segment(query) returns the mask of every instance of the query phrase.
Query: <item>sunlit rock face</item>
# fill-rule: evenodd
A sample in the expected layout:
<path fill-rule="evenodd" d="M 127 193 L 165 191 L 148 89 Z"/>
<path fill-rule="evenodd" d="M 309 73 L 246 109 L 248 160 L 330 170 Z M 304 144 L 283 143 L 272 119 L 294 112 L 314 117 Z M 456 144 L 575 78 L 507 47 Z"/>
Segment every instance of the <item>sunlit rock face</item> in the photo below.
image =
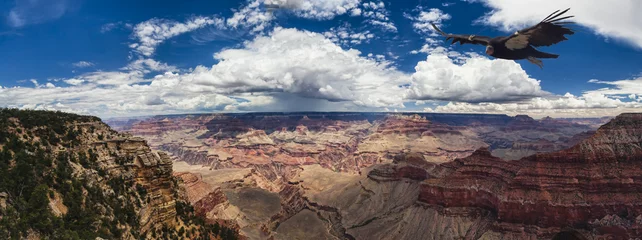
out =
<path fill-rule="evenodd" d="M 441 165 L 441 173 L 435 178 L 426 180 L 422 184 L 418 201 L 429 205 L 450 208 L 476 208 L 485 209 L 493 213 L 496 219 L 485 236 L 507 235 L 515 238 L 526 237 L 550 237 L 568 227 L 575 228 L 583 234 L 620 239 L 626 239 L 642 235 L 642 204 L 639 200 L 642 192 L 642 114 L 622 114 L 597 130 L 593 136 L 568 149 L 556 152 L 536 154 L 518 161 L 507 161 L 494 157 L 485 149 L 480 149 L 471 156 Z M 530 227 L 534 231 L 524 231 Z"/>
<path fill-rule="evenodd" d="M 576 150 L 562 150 L 577 144 L 581 146 L 604 132 L 604 127 L 596 133 L 591 120 L 556 119 L 548 118 L 536 120 L 526 116 L 439 114 L 322 113 L 269 114 L 253 113 L 154 117 L 122 127 L 127 131 L 147 139 L 153 148 L 167 151 L 174 161 L 173 168 L 197 213 L 211 220 L 238 226 L 242 235 L 250 239 L 295 239 L 301 236 L 317 239 L 509 239 L 549 238 L 561 232 L 564 226 L 579 227 L 578 234 L 604 236 L 612 233 L 592 232 L 581 227 L 588 226 L 593 229 L 614 229 L 613 224 L 633 223 L 637 215 L 622 216 L 621 212 L 589 208 L 592 215 L 582 213 L 587 200 L 576 200 L 593 196 L 589 186 L 599 180 L 581 176 L 592 173 L 592 168 L 579 167 L 571 156 L 566 164 L 548 160 Z M 618 176 L 609 176 L 599 181 L 618 182 Z M 610 152 L 606 146 L 591 149 L 605 149 L 600 157 Z M 539 217 L 544 209 L 554 215 Z M 632 151 L 629 147 L 615 151 Z M 620 142 L 632 141 L 623 137 Z M 632 236 L 637 233 L 624 232 Z"/>

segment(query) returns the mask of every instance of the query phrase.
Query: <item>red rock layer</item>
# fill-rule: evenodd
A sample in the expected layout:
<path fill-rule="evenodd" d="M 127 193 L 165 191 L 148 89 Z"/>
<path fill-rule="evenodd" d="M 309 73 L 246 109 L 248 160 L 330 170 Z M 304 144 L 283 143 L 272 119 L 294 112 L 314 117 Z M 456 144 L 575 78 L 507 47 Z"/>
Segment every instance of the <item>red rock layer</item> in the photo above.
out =
<path fill-rule="evenodd" d="M 202 181 L 202 177 L 200 175 L 196 175 L 192 173 L 182 172 L 173 173 L 183 181 L 183 186 L 185 187 L 187 196 L 189 201 L 193 205 L 197 215 L 204 217 L 207 217 L 207 213 L 220 204 L 225 203 L 227 199 L 224 193 L 218 188 L 214 188 L 208 184 Z"/>
<path fill-rule="evenodd" d="M 524 226 L 558 229 L 569 227 L 581 229 L 593 229 L 599 234 L 612 237 L 617 236 L 638 237 L 642 236 L 642 191 L 642 114 L 622 114 L 598 130 L 594 136 L 567 150 L 551 153 L 539 154 L 517 161 L 505 161 L 490 155 L 487 149 L 479 149 L 472 156 L 441 165 L 431 172 L 435 178 L 424 181 L 419 198 L 419 202 L 446 207 L 470 207 L 487 209 L 497 214 L 497 223 L 493 226 L 503 232 L 509 229 L 523 231 Z M 622 221 L 605 221 L 597 225 L 589 223 L 610 217 L 616 216 Z"/>
<path fill-rule="evenodd" d="M 170 131 L 174 131 L 184 129 L 205 129 L 205 123 L 209 121 L 212 117 L 186 117 L 182 118 L 175 118 L 151 119 L 144 121 L 142 121 L 132 124 L 131 127 L 126 128 L 127 132 L 129 132 L 135 135 L 143 136 L 150 135 L 160 135 L 165 132 Z"/>

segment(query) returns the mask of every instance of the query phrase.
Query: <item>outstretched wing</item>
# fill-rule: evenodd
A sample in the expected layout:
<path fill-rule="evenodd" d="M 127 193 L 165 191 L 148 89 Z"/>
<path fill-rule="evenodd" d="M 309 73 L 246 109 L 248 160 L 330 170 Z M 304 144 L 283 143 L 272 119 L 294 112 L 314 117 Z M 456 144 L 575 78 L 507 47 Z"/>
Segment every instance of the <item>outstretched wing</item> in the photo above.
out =
<path fill-rule="evenodd" d="M 527 48 L 529 45 L 537 47 L 542 46 L 550 46 L 565 40 L 569 40 L 564 35 L 572 35 L 575 33 L 570 29 L 564 26 L 568 24 L 572 24 L 572 22 L 567 22 L 561 21 L 574 17 L 572 16 L 560 17 L 570 9 L 570 8 L 560 12 L 560 10 L 555 11 L 539 23 L 531 27 L 520 30 L 508 38 L 505 43 L 506 47 L 511 50 Z"/>
<path fill-rule="evenodd" d="M 431 23 L 431 24 L 434 29 L 448 40 L 452 39 L 454 40 L 450 43 L 453 44 L 458 42 L 461 44 L 459 45 L 465 44 L 469 44 L 488 45 L 490 40 L 490 37 L 471 35 L 447 34 L 437 27 L 435 24 Z"/>

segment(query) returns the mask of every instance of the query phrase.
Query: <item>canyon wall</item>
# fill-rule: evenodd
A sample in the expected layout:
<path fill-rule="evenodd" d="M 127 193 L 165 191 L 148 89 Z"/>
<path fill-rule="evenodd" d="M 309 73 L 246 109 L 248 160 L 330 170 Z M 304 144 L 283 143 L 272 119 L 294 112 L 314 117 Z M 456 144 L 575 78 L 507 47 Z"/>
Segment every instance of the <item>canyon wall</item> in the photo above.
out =
<path fill-rule="evenodd" d="M 496 221 L 487 234 L 491 235 L 504 234 L 517 238 L 525 236 L 550 237 L 559 232 L 565 227 L 572 228 L 588 236 L 610 237 L 616 239 L 640 237 L 642 233 L 642 187 L 642 114 L 622 114 L 598 129 L 593 136 L 568 149 L 550 153 L 543 153 L 524 158 L 518 161 L 507 161 L 491 156 L 487 149 L 479 149 L 472 156 L 439 166 L 432 178 L 422 182 L 419 201 L 428 205 L 450 208 L 476 208 L 488 210 L 496 215 Z"/>

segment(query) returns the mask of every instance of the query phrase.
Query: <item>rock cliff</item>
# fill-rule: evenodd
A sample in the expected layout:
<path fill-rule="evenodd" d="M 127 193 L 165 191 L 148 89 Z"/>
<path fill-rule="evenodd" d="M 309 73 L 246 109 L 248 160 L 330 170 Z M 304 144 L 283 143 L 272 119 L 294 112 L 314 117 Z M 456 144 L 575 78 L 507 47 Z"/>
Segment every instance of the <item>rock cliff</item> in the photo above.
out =
<path fill-rule="evenodd" d="M 472 156 L 441 165 L 433 173 L 434 178 L 428 179 L 422 183 L 419 201 L 428 205 L 449 208 L 471 208 L 488 210 L 497 216 L 485 236 L 509 236 L 516 239 L 526 237 L 549 238 L 560 232 L 565 228 L 573 228 L 580 233 L 592 237 L 611 237 L 615 239 L 628 239 L 642 236 L 642 203 L 639 201 L 642 191 L 642 114 L 622 114 L 598 129 L 593 136 L 568 149 L 556 152 L 538 154 L 515 161 L 507 161 L 491 156 L 487 149 L 479 149 Z"/>
<path fill-rule="evenodd" d="M 0 109 L 0 238 L 57 239 L 139 239 L 216 237 L 221 231 L 205 224 L 192 211 L 192 207 L 183 196 L 172 170 L 172 161 L 166 153 L 152 151 L 143 139 L 115 132 L 97 118 L 57 112 Z M 234 233 L 225 227 L 225 236 L 234 238 Z"/>

